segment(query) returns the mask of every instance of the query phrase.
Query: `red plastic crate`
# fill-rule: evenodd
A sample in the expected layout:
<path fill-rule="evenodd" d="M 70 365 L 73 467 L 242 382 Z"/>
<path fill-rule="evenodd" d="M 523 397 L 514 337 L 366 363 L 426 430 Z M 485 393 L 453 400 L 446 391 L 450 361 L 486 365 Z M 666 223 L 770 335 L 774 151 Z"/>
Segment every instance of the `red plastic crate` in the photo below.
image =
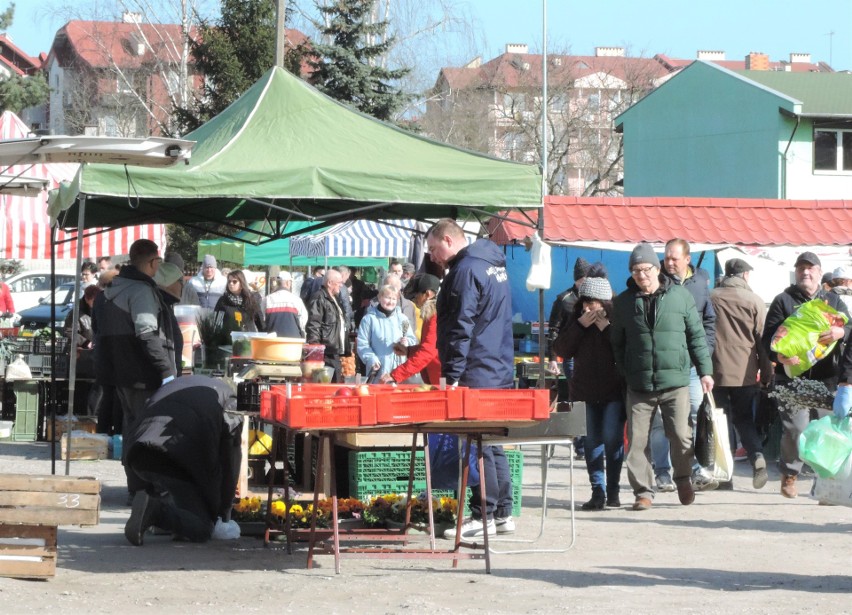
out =
<path fill-rule="evenodd" d="M 282 422 L 290 428 L 306 428 L 315 429 L 337 427 L 356 427 L 376 424 L 376 399 L 374 395 L 356 396 L 338 396 L 328 393 L 314 394 L 303 391 L 299 392 L 291 391 L 293 397 L 286 399 L 286 393 L 279 393 L 278 406 L 286 405 L 286 412 Z"/>
<path fill-rule="evenodd" d="M 501 421 L 508 420 L 544 420 L 549 417 L 550 409 L 550 389 L 535 389 L 466 389 L 464 395 L 464 418 L 468 419 Z"/>
<path fill-rule="evenodd" d="M 260 418 L 265 421 L 270 422 L 274 422 L 275 418 L 274 416 L 275 394 L 270 390 L 265 390 L 260 392 Z"/>
<path fill-rule="evenodd" d="M 376 418 L 378 424 L 415 423 L 459 419 L 463 418 L 464 389 L 458 388 L 451 388 L 444 390 L 420 391 L 416 385 L 408 386 L 402 385 L 395 389 L 384 387 L 376 391 Z"/>

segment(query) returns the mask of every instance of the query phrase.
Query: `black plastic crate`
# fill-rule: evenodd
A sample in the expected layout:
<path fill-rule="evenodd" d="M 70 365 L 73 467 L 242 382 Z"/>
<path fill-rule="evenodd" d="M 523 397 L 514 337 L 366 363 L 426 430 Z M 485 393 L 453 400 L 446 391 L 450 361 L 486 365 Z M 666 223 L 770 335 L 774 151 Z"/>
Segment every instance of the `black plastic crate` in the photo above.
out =
<path fill-rule="evenodd" d="M 260 393 L 270 389 L 270 383 L 265 383 L 249 381 L 239 383 L 237 387 L 237 410 L 245 412 L 259 412 L 260 408 Z"/>
<path fill-rule="evenodd" d="M 55 353 L 58 355 L 68 353 L 69 345 L 69 339 L 64 337 L 56 338 L 52 341 L 44 338 L 36 337 L 34 340 L 34 353 L 42 355 L 51 355 L 55 346 Z"/>
<path fill-rule="evenodd" d="M 35 338 L 29 337 L 17 337 L 12 340 L 14 343 L 14 354 L 23 354 L 25 355 L 34 353 L 34 344 Z"/>

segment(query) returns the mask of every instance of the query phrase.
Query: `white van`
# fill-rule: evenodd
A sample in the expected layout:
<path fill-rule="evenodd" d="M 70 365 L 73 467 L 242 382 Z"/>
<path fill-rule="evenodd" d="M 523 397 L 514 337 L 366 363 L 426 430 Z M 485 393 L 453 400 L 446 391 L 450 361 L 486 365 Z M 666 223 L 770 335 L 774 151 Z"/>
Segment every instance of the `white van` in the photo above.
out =
<path fill-rule="evenodd" d="M 34 270 L 17 274 L 4 281 L 10 288 L 13 301 L 16 312 L 39 305 L 39 299 L 49 296 L 51 291 L 50 270 Z M 76 275 L 73 270 L 61 270 L 56 272 L 56 288 L 65 283 L 74 282 Z"/>

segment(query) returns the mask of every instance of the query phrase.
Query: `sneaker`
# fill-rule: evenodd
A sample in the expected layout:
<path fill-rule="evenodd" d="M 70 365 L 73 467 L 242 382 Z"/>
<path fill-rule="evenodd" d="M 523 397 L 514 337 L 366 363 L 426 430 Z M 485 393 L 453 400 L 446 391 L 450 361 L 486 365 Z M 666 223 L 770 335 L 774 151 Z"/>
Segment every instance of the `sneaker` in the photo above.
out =
<path fill-rule="evenodd" d="M 496 529 L 496 534 L 505 534 L 514 533 L 515 529 L 515 523 L 512 516 L 506 517 L 495 517 L 494 522 Z"/>
<path fill-rule="evenodd" d="M 135 492 L 130 516 L 125 526 L 125 536 L 132 545 L 137 546 L 142 546 L 144 533 L 155 523 L 155 518 L 159 501 L 143 490 Z"/>
<path fill-rule="evenodd" d="M 698 491 L 708 491 L 717 489 L 719 484 L 717 480 L 705 468 L 699 467 L 693 472 L 692 479 L 692 487 Z"/>
<path fill-rule="evenodd" d="M 762 455 L 758 455 L 755 459 L 753 469 L 753 488 L 760 489 L 764 487 L 768 480 L 768 473 L 766 467 L 766 463 L 765 459 Z"/>
<path fill-rule="evenodd" d="M 748 459 L 748 455 L 744 447 L 740 447 L 733 453 L 733 459 L 736 461 L 743 461 Z"/>
<path fill-rule="evenodd" d="M 783 475 L 781 483 L 781 495 L 787 498 L 794 499 L 798 496 L 796 485 L 797 475 Z"/>
<path fill-rule="evenodd" d="M 484 536 L 482 519 L 470 517 L 463 522 L 460 535 L 461 541 Z M 487 527 L 488 535 L 492 536 L 496 534 L 496 525 L 494 519 L 487 520 Z M 444 539 L 455 539 L 456 535 L 456 527 L 446 529 L 443 535 Z"/>
<path fill-rule="evenodd" d="M 676 488 L 671 478 L 668 474 L 661 474 L 656 477 L 656 487 L 658 492 L 669 493 L 674 492 Z"/>

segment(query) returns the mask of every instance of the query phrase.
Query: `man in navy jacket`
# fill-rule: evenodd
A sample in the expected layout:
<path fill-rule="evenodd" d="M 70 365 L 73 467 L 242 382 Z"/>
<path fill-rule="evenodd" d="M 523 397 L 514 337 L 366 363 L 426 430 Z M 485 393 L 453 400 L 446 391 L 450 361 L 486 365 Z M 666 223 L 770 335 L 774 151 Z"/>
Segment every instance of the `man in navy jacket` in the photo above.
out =
<path fill-rule="evenodd" d="M 505 266 L 505 257 L 494 243 L 486 239 L 480 239 L 468 246 L 462 228 L 453 219 L 442 219 L 431 228 L 425 237 L 431 260 L 447 270 L 437 300 L 437 345 L 443 376 L 448 384 L 456 384 L 472 388 L 512 388 L 514 377 L 511 291 Z M 462 539 L 476 538 L 483 535 L 482 516 L 486 517 L 488 534 L 514 532 L 514 522 L 512 518 L 512 485 L 509 466 L 501 446 L 485 446 L 483 450 L 486 499 L 484 511 L 478 489 L 473 489 L 470 501 L 471 518 L 462 525 Z M 444 537 L 455 538 L 455 529 L 449 530 Z"/>

